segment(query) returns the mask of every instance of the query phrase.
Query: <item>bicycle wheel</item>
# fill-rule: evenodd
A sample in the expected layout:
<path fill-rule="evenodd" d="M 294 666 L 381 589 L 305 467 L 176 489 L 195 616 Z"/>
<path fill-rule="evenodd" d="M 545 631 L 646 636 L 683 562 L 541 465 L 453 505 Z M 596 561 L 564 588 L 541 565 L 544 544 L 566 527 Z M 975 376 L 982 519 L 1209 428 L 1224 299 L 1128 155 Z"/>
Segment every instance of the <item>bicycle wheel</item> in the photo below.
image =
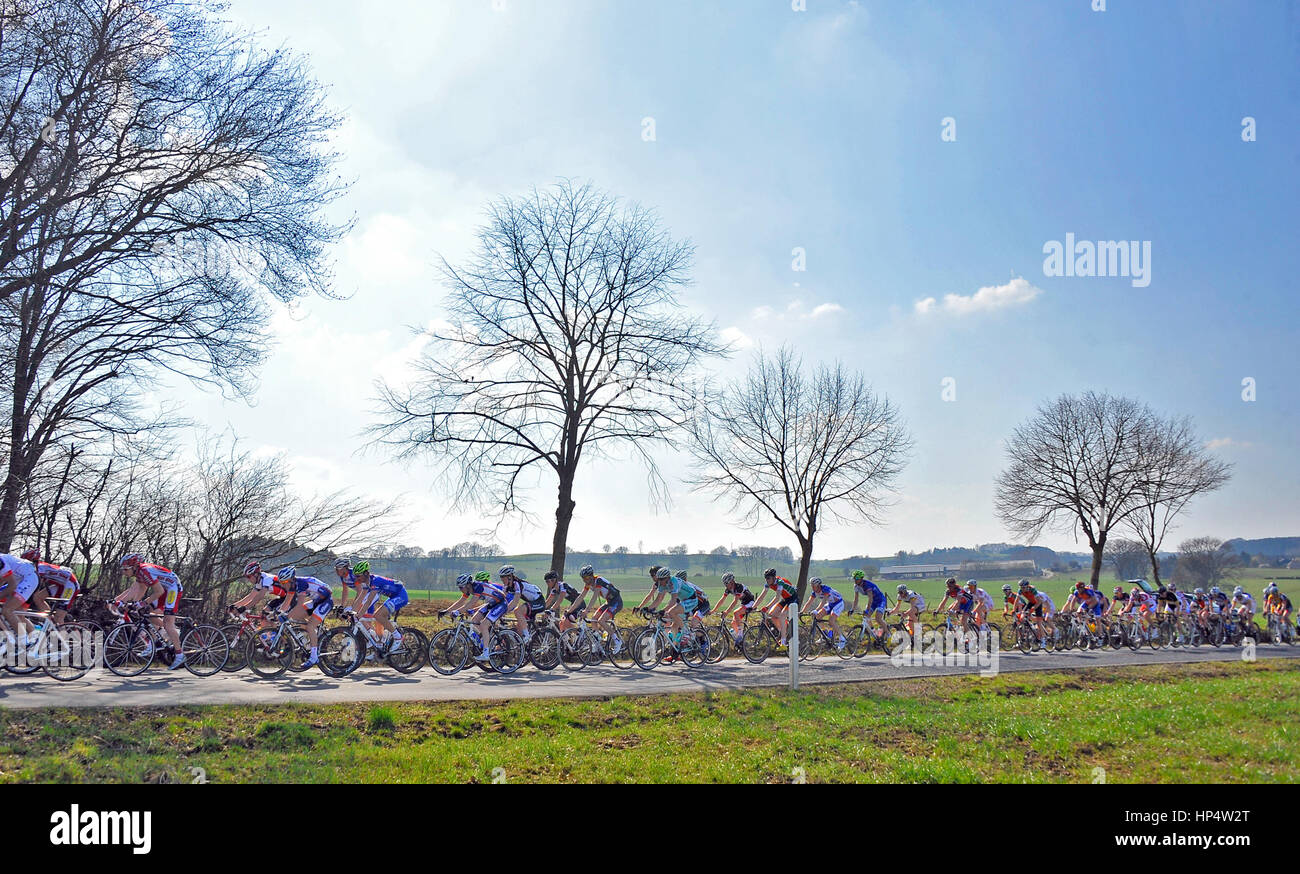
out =
<path fill-rule="evenodd" d="M 221 629 L 227 640 L 228 646 L 228 658 L 222 670 L 228 672 L 236 672 L 247 666 L 246 652 L 248 635 L 244 633 L 242 624 L 228 624 Z"/>
<path fill-rule="evenodd" d="M 319 640 L 319 666 L 321 671 L 330 677 L 339 678 L 346 676 L 356 670 L 364 662 L 366 646 L 364 639 L 346 627 L 336 627 L 325 632 Z"/>
<path fill-rule="evenodd" d="M 707 656 L 707 635 L 697 629 L 685 628 L 680 636 L 678 649 L 680 653 L 682 662 L 691 667 L 700 667 L 705 663 Z"/>
<path fill-rule="evenodd" d="M 590 648 L 590 642 L 580 628 L 568 628 L 560 634 L 560 659 L 566 669 L 570 671 L 579 671 L 591 663 Z"/>
<path fill-rule="evenodd" d="M 551 671 L 561 663 L 561 642 L 559 634 L 553 628 L 542 628 L 534 631 L 527 648 L 529 661 L 541 671 Z"/>
<path fill-rule="evenodd" d="M 219 627 L 212 625 L 195 625 L 182 636 L 181 647 L 186 668 L 196 676 L 210 676 L 219 672 L 227 661 L 229 653 L 229 644 L 227 638 Z"/>
<path fill-rule="evenodd" d="M 139 624 L 121 624 L 110 630 L 104 641 L 104 662 L 111 672 L 119 676 L 128 677 L 135 676 L 143 672 L 153 661 L 155 648 L 151 635 Z"/>
<path fill-rule="evenodd" d="M 628 669 L 636 664 L 633 654 L 632 636 L 630 630 L 616 628 L 617 644 L 612 639 L 608 656 L 611 663 L 616 667 L 622 669 Z"/>
<path fill-rule="evenodd" d="M 401 640 L 392 642 L 385 658 L 386 663 L 399 673 L 408 674 L 415 672 L 422 666 L 428 650 L 428 640 L 422 632 L 417 629 L 398 626 L 402 635 Z"/>
<path fill-rule="evenodd" d="M 863 631 L 862 625 L 858 625 L 847 632 L 844 650 L 840 652 L 841 658 L 851 658 L 863 656 L 870 649 L 871 641 Z M 848 655 L 844 655 L 844 651 L 848 651 Z"/>
<path fill-rule="evenodd" d="M 509 630 L 502 630 L 497 633 L 493 642 L 489 659 L 492 667 L 501 674 L 510 674 L 517 670 L 524 663 L 526 656 L 521 638 L 516 632 Z"/>
<path fill-rule="evenodd" d="M 1036 641 L 1036 635 L 1031 625 L 1023 624 L 1017 628 L 1016 637 L 1017 648 L 1023 653 L 1028 654 L 1033 651 Z"/>
<path fill-rule="evenodd" d="M 750 663 L 759 664 L 766 660 L 773 648 L 775 642 L 771 635 L 761 623 L 746 625 L 741 644 L 741 652 Z"/>
<path fill-rule="evenodd" d="M 428 651 L 428 662 L 438 674 L 451 675 L 463 669 L 469 656 L 469 640 L 466 634 L 455 628 L 448 628 L 437 632 L 430 641 Z"/>
<path fill-rule="evenodd" d="M 585 632 L 586 646 L 583 653 L 587 666 L 594 666 L 602 664 L 606 657 L 607 645 L 595 627 L 589 626 Z"/>
<path fill-rule="evenodd" d="M 251 670 L 259 676 L 268 679 L 280 676 L 287 670 L 294 658 L 294 648 L 293 643 L 287 631 L 281 635 L 276 629 L 264 629 L 249 637 L 246 649 L 246 661 Z"/>
<path fill-rule="evenodd" d="M 724 624 L 718 624 L 708 631 L 708 653 L 706 661 L 710 664 L 717 664 L 727 657 L 731 650 L 733 639 L 729 630 Z"/>
<path fill-rule="evenodd" d="M 91 630 L 76 623 L 67 623 L 56 627 L 43 637 L 39 651 L 40 665 L 47 675 L 57 680 L 66 682 L 78 679 L 86 674 L 94 665 L 94 642 Z"/>
<path fill-rule="evenodd" d="M 664 647 L 662 637 L 654 627 L 645 627 L 636 632 L 632 639 L 631 654 L 637 666 L 644 670 L 651 670 L 659 664 L 663 656 Z"/>

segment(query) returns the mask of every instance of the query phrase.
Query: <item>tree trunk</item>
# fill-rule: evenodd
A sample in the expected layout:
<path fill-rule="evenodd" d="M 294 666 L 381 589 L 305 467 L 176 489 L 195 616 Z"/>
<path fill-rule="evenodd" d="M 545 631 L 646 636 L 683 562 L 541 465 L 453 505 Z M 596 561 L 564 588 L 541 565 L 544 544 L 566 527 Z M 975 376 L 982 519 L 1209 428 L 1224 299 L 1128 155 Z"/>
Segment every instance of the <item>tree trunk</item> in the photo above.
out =
<path fill-rule="evenodd" d="M 1157 554 L 1153 551 L 1149 551 L 1149 557 L 1152 569 L 1153 579 L 1153 584 L 1158 588 L 1160 584 L 1159 560 Z"/>
<path fill-rule="evenodd" d="M 1104 535 L 1099 539 L 1095 541 L 1091 545 L 1093 555 L 1091 569 L 1090 583 L 1091 587 L 1095 589 L 1098 585 L 1103 565 L 1103 557 L 1106 539 Z"/>
<path fill-rule="evenodd" d="M 797 584 L 797 597 L 801 604 L 805 602 L 813 544 L 813 538 L 810 534 L 806 539 L 800 536 L 799 541 L 801 547 L 799 573 Z"/>
<path fill-rule="evenodd" d="M 576 503 L 572 499 L 572 490 L 574 471 L 561 472 L 556 513 L 556 523 L 553 540 L 551 569 L 563 577 L 566 558 L 567 536 Z"/>

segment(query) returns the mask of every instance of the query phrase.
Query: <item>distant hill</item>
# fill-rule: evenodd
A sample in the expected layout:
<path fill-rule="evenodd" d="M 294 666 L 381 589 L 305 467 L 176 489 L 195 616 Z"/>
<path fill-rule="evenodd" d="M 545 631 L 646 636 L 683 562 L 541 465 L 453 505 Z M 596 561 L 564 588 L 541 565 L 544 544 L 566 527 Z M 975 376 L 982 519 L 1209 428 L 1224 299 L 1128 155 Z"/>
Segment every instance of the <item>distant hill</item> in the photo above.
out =
<path fill-rule="evenodd" d="M 1300 556 L 1300 537 L 1271 537 L 1273 538 L 1250 539 L 1234 538 L 1225 542 L 1234 550 L 1252 555 L 1262 555 L 1274 558 L 1287 558 Z"/>

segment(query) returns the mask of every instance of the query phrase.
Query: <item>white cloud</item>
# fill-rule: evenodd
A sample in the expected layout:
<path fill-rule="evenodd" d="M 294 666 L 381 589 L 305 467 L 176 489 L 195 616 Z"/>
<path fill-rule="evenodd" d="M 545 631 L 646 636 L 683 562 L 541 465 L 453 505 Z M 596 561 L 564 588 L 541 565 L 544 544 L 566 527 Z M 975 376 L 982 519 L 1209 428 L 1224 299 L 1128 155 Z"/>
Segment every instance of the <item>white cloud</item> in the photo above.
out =
<path fill-rule="evenodd" d="M 764 320 L 772 318 L 782 320 L 788 317 L 805 321 L 816 319 L 829 314 L 844 312 L 844 308 L 837 303 L 829 302 L 817 305 L 810 311 L 805 311 L 802 300 L 796 298 L 786 305 L 784 312 L 778 314 L 771 306 L 763 305 L 754 309 L 751 314 L 752 318 L 756 320 Z"/>
<path fill-rule="evenodd" d="M 915 301 L 914 310 L 919 316 L 938 311 L 957 316 L 990 311 L 1029 303 L 1043 291 L 1024 279 L 1017 276 L 1005 285 L 982 287 L 972 295 L 945 294 L 941 304 L 934 296 Z"/>
<path fill-rule="evenodd" d="M 1205 444 L 1205 448 L 1213 450 L 1224 448 L 1237 448 L 1242 449 L 1251 447 L 1254 444 L 1244 441 L 1236 440 L 1230 437 L 1209 439 Z"/>
<path fill-rule="evenodd" d="M 733 326 L 729 326 L 720 330 L 720 335 L 723 342 L 733 346 L 738 349 L 747 349 L 753 347 L 754 341 L 750 337 L 737 327 Z"/>

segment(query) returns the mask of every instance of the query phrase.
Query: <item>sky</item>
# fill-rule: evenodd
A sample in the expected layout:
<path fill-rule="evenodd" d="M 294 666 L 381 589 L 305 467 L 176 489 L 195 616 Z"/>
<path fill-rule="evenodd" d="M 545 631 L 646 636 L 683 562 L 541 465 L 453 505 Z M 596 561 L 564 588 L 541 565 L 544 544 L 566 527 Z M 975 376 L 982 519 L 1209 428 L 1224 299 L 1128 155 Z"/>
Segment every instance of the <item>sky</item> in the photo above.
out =
<path fill-rule="evenodd" d="M 697 256 L 683 304 L 719 326 L 737 354 L 712 368 L 725 377 L 742 372 L 757 349 L 792 344 L 809 364 L 843 358 L 900 407 L 915 444 L 884 525 L 838 525 L 818 533 L 817 558 L 1011 540 L 993 512 L 994 479 L 1005 463 L 1004 438 L 1048 398 L 1092 389 L 1133 396 L 1168 414 L 1190 415 L 1211 451 L 1235 466 L 1230 485 L 1194 504 L 1170 538 L 1300 535 L 1300 407 L 1296 381 L 1297 179 L 1300 175 L 1300 3 L 1106 0 L 987 4 L 772 0 L 631 3 L 623 0 L 485 0 L 401 2 L 234 0 L 225 17 L 304 58 L 346 120 L 334 140 L 350 190 L 329 212 L 356 225 L 333 251 L 339 300 L 310 298 L 273 316 L 274 343 L 251 403 L 174 382 L 165 387 L 204 428 L 235 433 L 260 452 L 284 452 L 303 493 L 349 488 L 359 495 L 402 499 L 407 543 L 431 549 L 482 537 L 489 513 L 453 513 L 429 466 L 393 464 L 367 446 L 362 431 L 378 417 L 374 380 L 404 381 L 423 344 L 415 330 L 444 316 L 436 260 L 465 261 L 489 202 L 570 177 L 656 210 L 670 234 L 693 242 Z M 670 509 L 649 509 L 645 474 L 628 455 L 581 471 L 569 544 L 578 549 L 791 545 L 792 537 L 777 528 L 744 529 L 714 501 L 681 485 L 689 465 L 679 451 L 658 453 L 672 496 Z M 1044 252 L 1073 241 L 1134 241 L 1144 270 L 1106 276 L 1059 275 Z M 549 551 L 555 483 L 539 477 L 528 502 L 539 524 L 508 520 L 491 537 L 510 551 Z M 1067 532 L 1049 532 L 1039 543 L 1059 549 L 1087 548 Z"/>

